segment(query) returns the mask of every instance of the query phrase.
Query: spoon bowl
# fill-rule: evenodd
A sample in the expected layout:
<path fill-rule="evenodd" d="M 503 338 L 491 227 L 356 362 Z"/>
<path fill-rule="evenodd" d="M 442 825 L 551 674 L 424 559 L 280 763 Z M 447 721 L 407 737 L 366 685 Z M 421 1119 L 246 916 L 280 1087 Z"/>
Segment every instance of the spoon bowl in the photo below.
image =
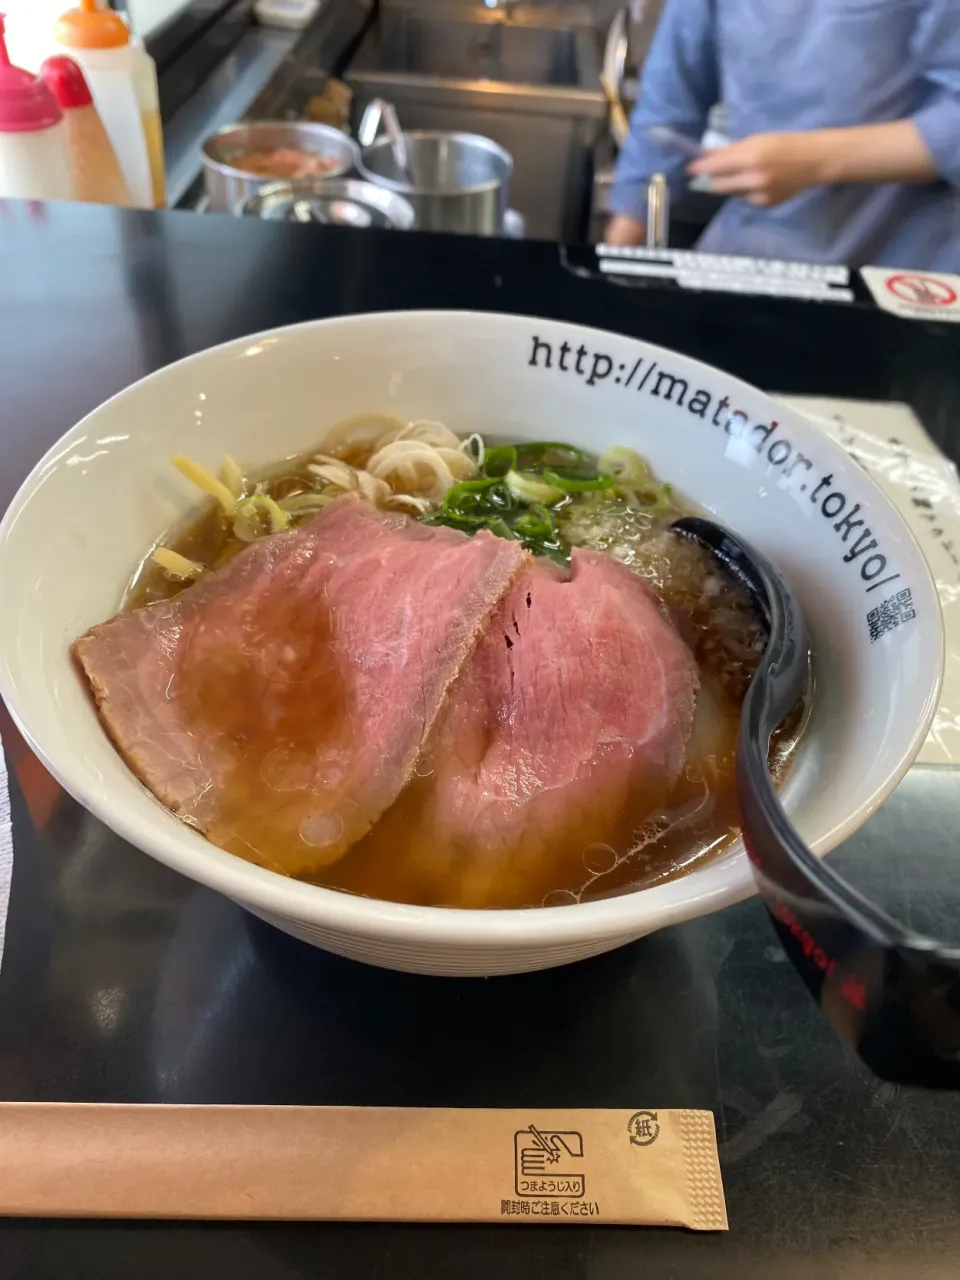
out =
<path fill-rule="evenodd" d="M 699 542 L 746 588 L 769 629 L 765 652 L 744 699 L 737 747 L 736 782 L 744 842 L 761 897 L 788 956 L 841 1039 L 850 1044 L 877 1075 L 897 1083 L 952 1089 L 960 1088 L 960 952 L 905 929 L 819 861 L 797 833 L 779 799 L 767 763 L 771 735 L 796 702 L 803 689 L 808 651 L 803 613 L 788 582 L 771 563 L 738 536 L 709 520 L 687 517 L 670 526 L 676 534 Z"/>

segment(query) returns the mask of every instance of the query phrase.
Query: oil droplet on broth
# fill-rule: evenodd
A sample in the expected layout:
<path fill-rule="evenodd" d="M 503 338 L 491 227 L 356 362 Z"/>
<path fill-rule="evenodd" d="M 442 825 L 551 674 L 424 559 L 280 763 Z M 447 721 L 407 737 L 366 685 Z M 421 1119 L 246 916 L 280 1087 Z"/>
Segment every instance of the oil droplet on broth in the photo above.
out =
<path fill-rule="evenodd" d="M 322 794 L 327 788 L 334 787 L 343 782 L 347 773 L 347 763 L 345 755 L 335 753 L 321 758 L 317 764 L 315 774 L 315 789 Z"/>
<path fill-rule="evenodd" d="M 570 890 L 553 890 L 543 897 L 541 906 L 546 907 L 559 907 L 575 905 L 579 902 L 578 896 Z"/>
<path fill-rule="evenodd" d="M 602 875 L 614 869 L 618 861 L 616 851 L 608 844 L 600 842 L 591 843 L 583 852 L 582 859 L 583 865 L 587 871 L 595 875 Z"/>
<path fill-rule="evenodd" d="M 312 762 L 308 756 L 291 748 L 280 746 L 270 751 L 264 756 L 260 770 L 261 777 L 265 785 L 277 792 L 294 792 L 310 788 L 314 780 L 314 770 Z"/>
<path fill-rule="evenodd" d="M 339 839 L 343 832 L 344 826 L 343 820 L 339 814 L 335 812 L 314 814 L 304 819 L 299 828 L 300 837 L 307 845 L 317 848 L 324 848 L 334 844 Z"/>

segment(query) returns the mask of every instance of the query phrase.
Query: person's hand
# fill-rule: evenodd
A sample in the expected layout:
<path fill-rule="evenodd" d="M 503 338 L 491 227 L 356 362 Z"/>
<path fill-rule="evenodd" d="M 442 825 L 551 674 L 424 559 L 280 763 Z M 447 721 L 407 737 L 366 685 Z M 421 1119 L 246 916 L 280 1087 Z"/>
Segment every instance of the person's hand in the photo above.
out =
<path fill-rule="evenodd" d="M 711 151 L 694 161 L 688 168 L 689 174 L 709 176 L 711 193 L 740 196 L 753 205 L 765 207 L 778 205 L 809 188 L 826 184 L 825 167 L 827 136 L 823 131 L 758 134 Z"/>
<path fill-rule="evenodd" d="M 645 242 L 645 226 L 643 222 L 633 217 L 625 215 L 614 215 L 610 220 L 605 230 L 604 239 L 605 243 L 612 245 L 628 246 L 641 245 Z"/>

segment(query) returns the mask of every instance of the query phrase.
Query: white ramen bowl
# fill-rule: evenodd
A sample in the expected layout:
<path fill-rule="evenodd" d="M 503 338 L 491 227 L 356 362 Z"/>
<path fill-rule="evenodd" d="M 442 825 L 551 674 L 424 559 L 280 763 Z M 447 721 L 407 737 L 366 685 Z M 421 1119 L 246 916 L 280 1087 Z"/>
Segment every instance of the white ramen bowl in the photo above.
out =
<path fill-rule="evenodd" d="M 68 651 L 73 638 L 115 611 L 134 564 L 161 531 L 195 504 L 195 495 L 168 464 L 180 452 L 215 468 L 226 451 L 253 467 L 306 449 L 345 415 L 372 410 L 443 421 L 460 434 L 475 431 L 511 438 L 563 440 L 596 452 L 615 444 L 632 446 L 649 458 L 658 475 L 766 553 L 787 574 L 806 612 L 814 649 L 816 686 L 811 721 L 781 794 L 795 825 L 816 854 L 825 854 L 856 830 L 892 791 L 922 745 L 936 706 L 943 661 L 942 625 L 937 595 L 922 553 L 895 509 L 855 463 L 805 419 L 734 377 L 650 344 L 574 325 L 506 315 L 420 312 L 359 316 L 298 325 L 229 343 L 169 366 L 115 396 L 67 433 L 28 477 L 0 526 L 0 693 L 32 746 L 66 790 L 131 844 L 301 939 L 340 954 L 387 967 L 433 974 L 486 975 L 534 970 L 584 958 L 743 899 L 755 890 L 742 844 L 675 882 L 606 900 L 555 908 L 488 911 L 412 907 L 351 896 L 282 877 L 219 850 L 163 809 L 126 767 L 107 739 Z"/>

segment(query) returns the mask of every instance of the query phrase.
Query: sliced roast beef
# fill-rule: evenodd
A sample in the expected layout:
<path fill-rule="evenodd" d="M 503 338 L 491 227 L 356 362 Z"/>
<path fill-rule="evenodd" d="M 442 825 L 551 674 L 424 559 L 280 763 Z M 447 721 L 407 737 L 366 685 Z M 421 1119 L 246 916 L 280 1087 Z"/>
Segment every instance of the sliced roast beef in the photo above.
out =
<path fill-rule="evenodd" d="M 629 853 L 645 820 L 665 803 L 682 769 L 694 715 L 698 677 L 697 665 L 658 598 L 634 573 L 603 553 L 575 551 L 569 581 L 545 561 L 534 562 L 507 592 L 473 658 L 457 682 L 412 784 L 375 830 L 335 869 L 339 884 L 348 889 L 370 877 L 399 899 L 471 907 L 533 904 L 559 885 L 577 885 L 588 878 L 592 845 L 602 844 L 604 857 Z"/>
<path fill-rule="evenodd" d="M 408 781 L 452 681 L 470 655 L 499 601 L 527 558 L 517 545 L 482 532 L 472 539 L 450 529 L 425 527 L 401 515 L 383 514 L 353 498 L 343 498 L 299 530 L 258 541 L 221 569 L 169 601 L 119 616 L 80 637 L 73 650 L 92 687 L 103 723 L 129 765 L 162 802 L 224 849 L 286 874 L 304 876 L 337 859 L 377 821 Z"/>

